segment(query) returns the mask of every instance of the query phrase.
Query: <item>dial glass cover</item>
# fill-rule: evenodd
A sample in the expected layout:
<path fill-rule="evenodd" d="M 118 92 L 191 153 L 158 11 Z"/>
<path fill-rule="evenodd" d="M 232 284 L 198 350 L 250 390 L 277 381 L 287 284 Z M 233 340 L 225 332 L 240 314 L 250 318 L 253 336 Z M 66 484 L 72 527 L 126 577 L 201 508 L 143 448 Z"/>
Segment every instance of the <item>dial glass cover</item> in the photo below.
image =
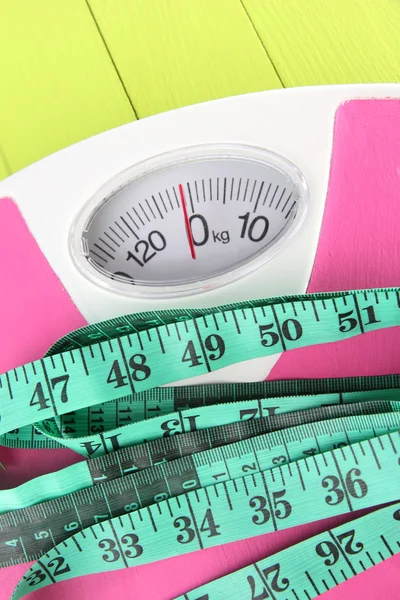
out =
<path fill-rule="evenodd" d="M 308 204 L 308 188 L 304 177 L 294 165 L 282 157 L 261 148 L 234 144 L 229 145 L 209 144 L 174 151 L 140 163 L 121 173 L 106 184 L 88 201 L 71 228 L 70 247 L 74 261 L 82 273 L 93 281 L 122 294 L 155 296 L 185 295 L 212 289 L 242 277 L 271 259 L 294 235 L 304 220 Z"/>

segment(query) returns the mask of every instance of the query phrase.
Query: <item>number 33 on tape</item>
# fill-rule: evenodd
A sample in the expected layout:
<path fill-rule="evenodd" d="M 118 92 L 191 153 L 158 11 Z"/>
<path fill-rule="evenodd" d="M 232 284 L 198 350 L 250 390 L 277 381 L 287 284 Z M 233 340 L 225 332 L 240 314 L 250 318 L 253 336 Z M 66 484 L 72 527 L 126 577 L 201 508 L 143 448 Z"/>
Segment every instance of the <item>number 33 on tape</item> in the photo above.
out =
<path fill-rule="evenodd" d="M 281 402 L 276 398 L 254 397 L 255 385 L 230 386 L 230 393 L 239 392 L 235 402 L 224 402 L 229 386 L 222 392 L 215 386 L 214 398 L 203 398 L 202 405 L 166 415 L 166 411 L 177 408 L 178 389 L 152 389 L 184 374 L 186 369 L 211 370 L 218 361 L 235 362 L 245 339 L 247 357 L 309 344 L 338 340 L 378 328 L 396 326 L 400 318 L 398 289 L 390 289 L 311 295 L 199 310 L 182 322 L 179 310 L 170 315 L 168 324 L 163 313 L 156 313 L 163 325 L 153 323 L 145 329 L 142 314 L 95 325 L 99 338 L 92 344 L 93 325 L 74 332 L 58 343 L 48 357 L 2 376 L 1 398 L 3 434 L 8 427 L 34 425 L 59 443 L 76 448 L 103 448 L 102 454 L 121 452 L 142 442 L 145 433 L 147 446 L 153 440 L 193 436 L 237 423 L 257 422 L 256 429 L 237 429 L 237 438 L 243 441 L 207 450 L 193 447 L 167 465 L 148 464 L 142 474 L 154 477 L 159 471 L 166 484 L 160 485 L 153 497 L 140 492 L 140 474 L 117 473 L 110 482 L 100 481 L 92 489 L 101 497 L 105 511 L 94 515 L 90 502 L 78 515 L 75 508 L 78 491 L 64 497 L 71 507 L 62 536 L 54 530 L 61 542 L 49 547 L 21 581 L 12 598 L 19 598 L 31 591 L 58 581 L 87 574 L 138 565 L 352 511 L 399 500 L 400 486 L 398 477 L 400 444 L 397 402 L 391 399 L 397 394 L 395 381 L 383 391 L 368 390 L 362 380 L 353 385 L 360 401 L 342 405 L 346 386 L 333 398 L 333 383 L 326 382 L 324 391 L 310 387 L 308 395 L 288 397 L 286 414 L 279 415 Z M 378 541 L 370 547 L 350 529 L 327 534 L 314 545 L 316 556 L 324 558 L 323 566 L 333 566 L 344 558 L 353 575 L 397 551 L 396 519 L 383 508 L 382 519 L 390 531 L 368 528 Z M 254 597 L 284 593 L 291 579 L 279 561 L 261 569 L 257 579 L 253 574 L 243 578 Z M 270 437 L 276 430 L 281 440 L 290 438 L 295 429 L 314 422 L 314 445 L 301 446 L 291 457 L 283 446 L 278 454 L 271 450 Z M 101 406 L 104 432 L 86 437 L 60 433 L 61 416 L 73 417 L 76 432 L 89 434 L 86 409 Z M 109 417 L 106 406 L 114 408 L 127 391 L 138 401 L 137 418 L 122 427 Z M 344 579 L 335 574 L 320 580 L 311 567 L 303 575 L 309 579 L 307 594 L 312 597 Z M 238 472 L 227 468 L 230 451 L 243 455 L 246 443 L 246 463 Z M 156 397 L 163 415 L 146 419 L 149 399 Z M 353 441 L 345 428 L 351 429 L 351 419 L 364 424 L 364 433 Z M 332 426 L 346 432 L 347 446 L 332 443 Z M 11 530 L 12 515 L 3 515 L 3 531 Z M 122 322 L 138 329 L 133 333 L 119 332 Z M 47 536 L 45 527 L 35 535 L 38 543 Z M 105 439 L 118 436 L 114 448 L 108 448 Z M 177 421 L 181 427 L 179 436 L 168 421 Z M 292 587 L 299 598 L 308 598 L 302 591 Z M 328 427 L 331 446 L 323 439 Z M 6 409 L 9 405 L 22 407 L 16 412 Z M 176 488 L 169 485 L 173 469 Z M 214 590 L 207 593 L 210 598 L 219 597 Z M 30 398 L 29 411 L 22 409 Z M 47 421 L 36 422 L 38 414 Z M 258 412 L 251 412 L 254 402 Z M 63 350 L 65 344 L 74 349 Z M 375 430 L 374 419 L 380 422 Z"/>

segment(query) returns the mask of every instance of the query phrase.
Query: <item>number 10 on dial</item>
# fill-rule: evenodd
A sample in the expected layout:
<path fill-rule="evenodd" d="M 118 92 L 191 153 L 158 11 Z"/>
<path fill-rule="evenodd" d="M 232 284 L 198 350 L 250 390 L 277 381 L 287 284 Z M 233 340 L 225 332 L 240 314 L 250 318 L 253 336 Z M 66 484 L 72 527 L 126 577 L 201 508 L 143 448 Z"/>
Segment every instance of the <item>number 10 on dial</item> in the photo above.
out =
<path fill-rule="evenodd" d="M 128 295 L 154 296 L 187 295 L 215 288 L 240 278 L 268 261 L 287 244 L 302 224 L 308 208 L 308 189 L 304 178 L 295 166 L 284 158 L 260 148 L 233 144 L 227 145 L 210 144 L 188 148 L 156 157 L 129 169 L 107 185 L 107 190 L 102 189 L 87 203 L 74 224 L 70 238 L 72 256 L 81 272 L 97 283 Z"/>

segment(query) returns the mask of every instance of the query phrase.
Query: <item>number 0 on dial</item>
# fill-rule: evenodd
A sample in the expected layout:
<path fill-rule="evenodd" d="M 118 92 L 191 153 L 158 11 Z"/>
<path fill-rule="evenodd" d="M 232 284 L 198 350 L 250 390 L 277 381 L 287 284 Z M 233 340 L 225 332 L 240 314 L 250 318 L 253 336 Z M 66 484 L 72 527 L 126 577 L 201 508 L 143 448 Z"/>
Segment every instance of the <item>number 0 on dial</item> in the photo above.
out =
<path fill-rule="evenodd" d="M 227 145 L 212 144 L 187 148 L 153 158 L 130 168 L 110 181 L 95 194 L 80 213 L 71 230 L 70 247 L 75 263 L 82 273 L 98 284 L 121 293 L 136 296 L 168 296 L 192 294 L 218 287 L 244 276 L 272 258 L 294 235 L 304 220 L 308 205 L 308 188 L 303 176 L 294 165 L 282 157 L 261 148 L 233 144 Z"/>

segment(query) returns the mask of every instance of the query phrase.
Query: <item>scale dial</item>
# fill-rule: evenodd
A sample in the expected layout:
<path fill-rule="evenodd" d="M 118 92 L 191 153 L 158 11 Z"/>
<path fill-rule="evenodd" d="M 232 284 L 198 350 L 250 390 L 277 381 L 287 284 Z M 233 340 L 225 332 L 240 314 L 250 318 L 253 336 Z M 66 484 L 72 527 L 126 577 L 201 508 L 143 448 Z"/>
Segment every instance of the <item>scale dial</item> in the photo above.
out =
<path fill-rule="evenodd" d="M 294 235 L 304 219 L 308 204 L 308 189 L 304 178 L 297 168 L 284 158 L 260 148 L 247 146 L 211 144 L 188 148 L 158 156 L 128 169 L 103 186 L 87 204 L 74 224 L 71 234 L 71 248 L 74 259 L 81 272 L 97 283 L 117 292 L 134 296 L 165 297 L 191 294 L 216 288 L 246 275 L 273 257 Z"/>

